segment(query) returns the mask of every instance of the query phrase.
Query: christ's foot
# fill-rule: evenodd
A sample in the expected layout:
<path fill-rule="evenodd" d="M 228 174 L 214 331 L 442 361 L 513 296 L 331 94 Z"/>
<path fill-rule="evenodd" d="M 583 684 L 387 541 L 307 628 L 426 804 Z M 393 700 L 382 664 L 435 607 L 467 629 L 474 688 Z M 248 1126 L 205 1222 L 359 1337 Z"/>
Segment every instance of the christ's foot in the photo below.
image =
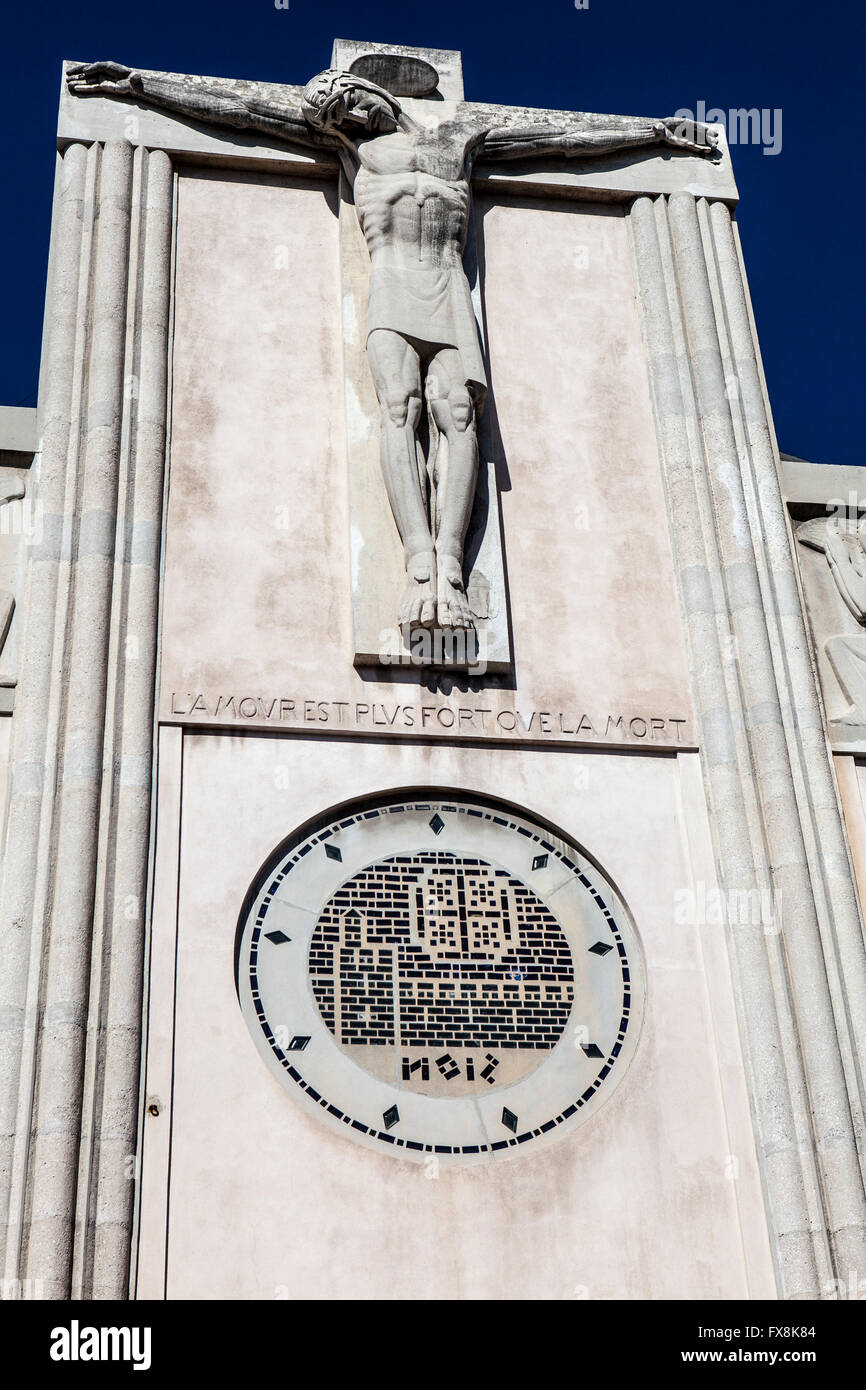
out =
<path fill-rule="evenodd" d="M 438 574 L 438 627 L 445 628 L 472 629 L 474 625 L 465 590 L 461 561 L 453 556 L 440 554 L 437 558 Z"/>
<path fill-rule="evenodd" d="M 436 614 L 434 575 L 435 562 L 431 551 L 412 556 L 406 563 L 407 584 L 402 597 L 398 613 L 398 622 L 401 628 L 407 625 L 410 629 L 420 627 L 431 627 L 435 624 Z"/>

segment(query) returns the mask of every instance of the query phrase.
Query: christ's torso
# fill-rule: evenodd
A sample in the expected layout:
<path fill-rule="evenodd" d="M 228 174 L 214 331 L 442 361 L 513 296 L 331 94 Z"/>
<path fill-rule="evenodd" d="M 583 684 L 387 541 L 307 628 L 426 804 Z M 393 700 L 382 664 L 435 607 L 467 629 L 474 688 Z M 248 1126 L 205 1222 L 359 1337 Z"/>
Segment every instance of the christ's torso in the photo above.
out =
<path fill-rule="evenodd" d="M 360 143 L 354 192 L 357 215 L 369 249 L 373 266 L 446 266 L 460 263 L 468 223 L 470 194 L 465 151 L 399 131 Z"/>

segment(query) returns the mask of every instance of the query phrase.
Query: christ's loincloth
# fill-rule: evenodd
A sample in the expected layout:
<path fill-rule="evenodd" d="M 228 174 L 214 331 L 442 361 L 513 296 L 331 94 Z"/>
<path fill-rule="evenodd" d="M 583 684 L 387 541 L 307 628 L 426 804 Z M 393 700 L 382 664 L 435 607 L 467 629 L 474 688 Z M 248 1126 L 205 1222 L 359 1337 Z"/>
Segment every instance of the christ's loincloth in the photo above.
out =
<path fill-rule="evenodd" d="M 434 346 L 449 346 L 457 349 L 460 355 L 465 381 L 474 396 L 482 396 L 488 389 L 477 324 L 468 283 L 461 265 L 439 266 L 421 263 L 416 266 L 374 265 L 370 275 L 367 335 L 377 329 L 387 329 Z"/>

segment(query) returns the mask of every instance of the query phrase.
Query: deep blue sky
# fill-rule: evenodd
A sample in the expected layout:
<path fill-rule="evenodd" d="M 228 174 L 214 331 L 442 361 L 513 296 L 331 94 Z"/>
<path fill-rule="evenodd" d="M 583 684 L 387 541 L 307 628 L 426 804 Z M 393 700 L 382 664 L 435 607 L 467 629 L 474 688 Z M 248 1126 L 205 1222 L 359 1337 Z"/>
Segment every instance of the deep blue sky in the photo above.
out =
<path fill-rule="evenodd" d="M 7 311 L 0 340 L 0 404 L 35 404 L 51 200 L 60 61 L 112 58 L 132 66 L 298 83 L 328 64 L 333 36 L 462 49 L 467 99 L 660 117 L 704 101 L 707 107 L 782 108 L 782 152 L 766 157 L 758 146 L 737 146 L 732 153 L 742 201 L 738 217 L 781 450 L 820 462 L 862 464 L 866 421 L 862 337 L 864 317 L 864 19 L 858 1 L 728 0 L 723 4 L 650 0 L 589 0 L 589 9 L 576 10 L 573 1 L 441 0 L 415 7 L 394 1 L 324 4 L 319 0 L 290 0 L 289 10 L 277 10 L 272 0 L 151 0 L 140 3 L 46 0 L 4 7 L 2 46 L 7 55 L 1 94 L 5 211 L 0 223 L 2 299 Z"/>

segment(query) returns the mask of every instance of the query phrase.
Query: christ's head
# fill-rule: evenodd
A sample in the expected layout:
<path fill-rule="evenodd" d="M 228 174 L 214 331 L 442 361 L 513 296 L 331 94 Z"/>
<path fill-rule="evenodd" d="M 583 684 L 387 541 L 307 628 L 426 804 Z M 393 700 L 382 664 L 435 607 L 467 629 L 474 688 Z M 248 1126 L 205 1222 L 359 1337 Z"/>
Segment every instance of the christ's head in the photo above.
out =
<path fill-rule="evenodd" d="M 315 128 L 324 131 L 338 131 L 350 135 L 357 135 L 365 131 L 374 134 L 384 134 L 396 129 L 401 108 L 397 100 L 382 88 L 365 79 L 353 74 L 333 69 L 329 69 L 317 75 L 305 86 L 301 106 L 307 122 Z"/>

